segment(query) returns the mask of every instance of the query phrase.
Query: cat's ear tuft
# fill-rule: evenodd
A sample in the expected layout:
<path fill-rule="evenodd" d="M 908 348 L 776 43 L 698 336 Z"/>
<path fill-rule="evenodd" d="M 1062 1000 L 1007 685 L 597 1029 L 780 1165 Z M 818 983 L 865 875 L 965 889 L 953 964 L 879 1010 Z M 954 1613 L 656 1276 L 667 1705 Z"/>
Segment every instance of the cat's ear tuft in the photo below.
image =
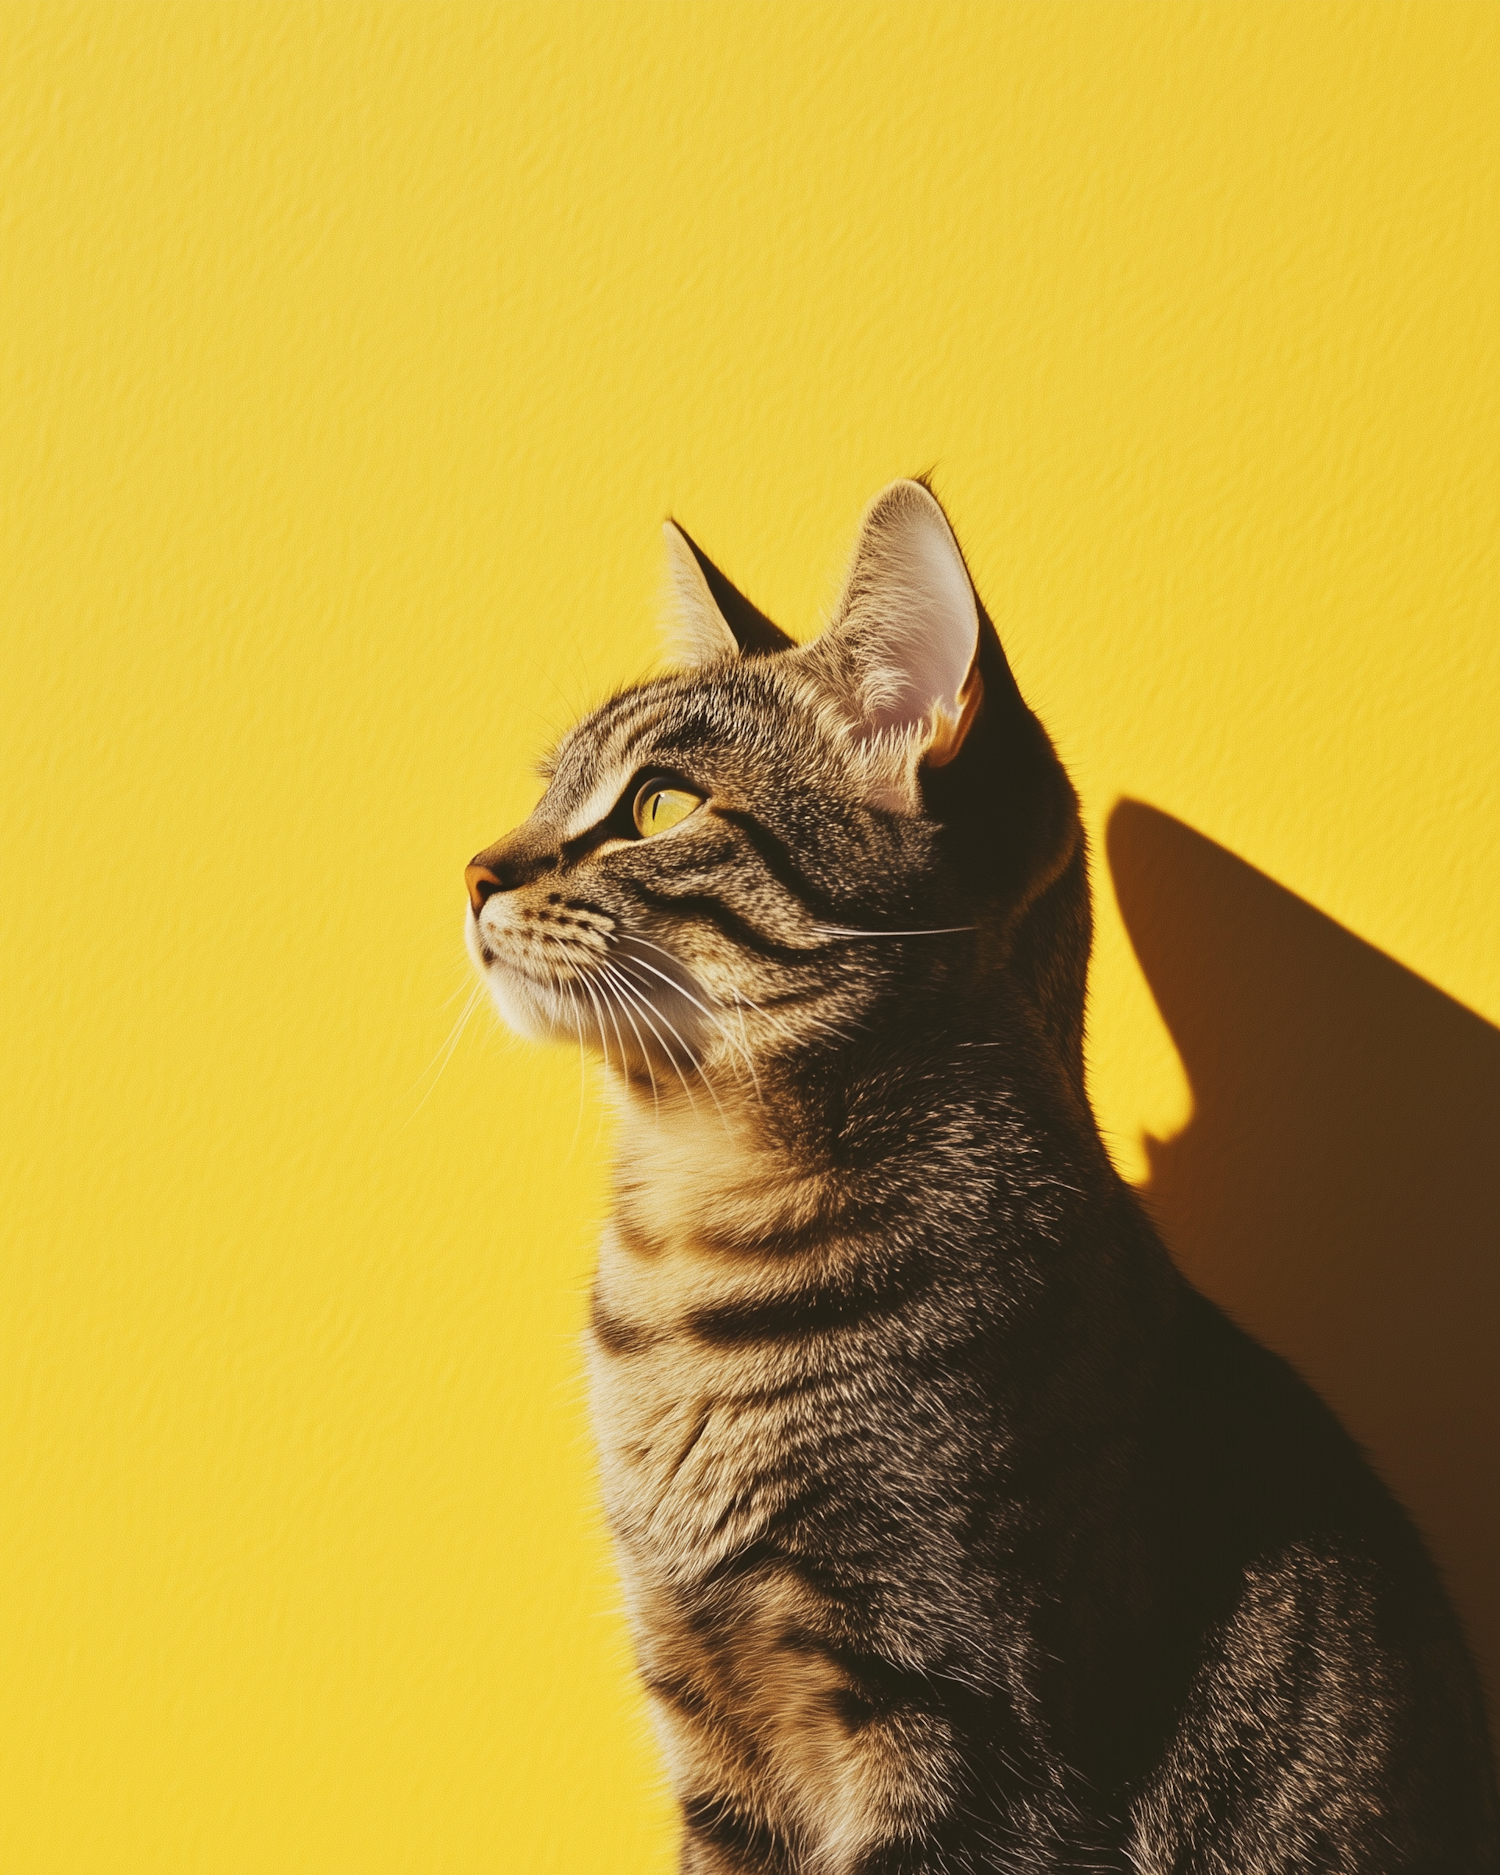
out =
<path fill-rule="evenodd" d="M 790 648 L 793 641 L 736 589 L 678 524 L 670 520 L 664 525 L 669 591 L 667 633 L 671 651 L 683 663 L 694 667 L 738 655 L 767 655 Z"/>
<path fill-rule="evenodd" d="M 896 481 L 878 495 L 865 514 L 843 591 L 830 625 L 817 645 L 827 669 L 863 740 L 907 744 L 928 766 L 940 766 L 955 757 L 976 714 L 983 690 L 977 662 L 981 621 L 973 585 L 949 523 L 935 496 L 919 481 Z"/>

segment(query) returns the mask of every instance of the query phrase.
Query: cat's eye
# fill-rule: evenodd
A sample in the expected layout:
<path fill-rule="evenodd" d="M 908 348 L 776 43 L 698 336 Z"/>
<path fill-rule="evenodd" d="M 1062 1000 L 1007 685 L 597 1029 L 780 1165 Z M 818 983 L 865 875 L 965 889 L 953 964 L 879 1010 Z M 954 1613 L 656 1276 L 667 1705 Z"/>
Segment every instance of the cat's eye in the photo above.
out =
<path fill-rule="evenodd" d="M 633 819 L 637 831 L 646 838 L 662 833 L 681 823 L 701 805 L 702 797 L 669 781 L 657 779 L 645 783 L 637 793 L 633 807 Z"/>

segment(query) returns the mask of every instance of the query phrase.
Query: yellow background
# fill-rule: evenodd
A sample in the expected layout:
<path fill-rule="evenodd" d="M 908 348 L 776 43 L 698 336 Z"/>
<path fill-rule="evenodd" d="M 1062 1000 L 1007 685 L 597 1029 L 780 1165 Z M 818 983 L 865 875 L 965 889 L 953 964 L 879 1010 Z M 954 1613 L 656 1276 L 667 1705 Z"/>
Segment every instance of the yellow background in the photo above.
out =
<path fill-rule="evenodd" d="M 1072 764 L 1096 835 L 1121 794 L 1170 810 L 1485 1018 L 1500 1019 L 1496 604 L 1500 10 L 1489 4 L 935 4 L 163 5 L 7 5 L 0 49 L 5 1079 L 3 1866 L 14 1875 L 668 1870 L 672 1821 L 635 1693 L 593 1496 L 575 1346 L 608 1139 L 575 1060 L 500 1040 L 483 1012 L 436 1073 L 469 984 L 459 934 L 462 862 L 529 810 L 532 759 L 583 706 L 653 661 L 660 517 L 674 510 L 762 606 L 798 633 L 814 629 L 862 503 L 888 478 L 932 467 L 1025 687 Z M 1190 1121 L 1191 1092 L 1116 912 L 1101 844 L 1092 1073 L 1102 1115 L 1127 1169 Z"/>

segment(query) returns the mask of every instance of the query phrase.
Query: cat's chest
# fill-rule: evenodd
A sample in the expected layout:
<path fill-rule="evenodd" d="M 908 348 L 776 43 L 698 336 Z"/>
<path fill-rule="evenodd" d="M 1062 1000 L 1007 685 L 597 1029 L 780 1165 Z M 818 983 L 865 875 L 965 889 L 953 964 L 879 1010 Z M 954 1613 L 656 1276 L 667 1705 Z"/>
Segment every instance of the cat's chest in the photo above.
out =
<path fill-rule="evenodd" d="M 687 1581 L 753 1541 L 794 1489 L 800 1465 L 816 1438 L 822 1375 L 814 1338 L 798 1331 L 798 1304 L 831 1254 L 851 1254 L 809 1235 L 805 1249 L 788 1253 L 784 1241 L 820 1196 L 752 1151 L 719 1150 L 718 1162 L 633 1182 L 603 1234 L 588 1338 L 592 1404 L 606 1506 L 617 1536 L 654 1573 Z"/>

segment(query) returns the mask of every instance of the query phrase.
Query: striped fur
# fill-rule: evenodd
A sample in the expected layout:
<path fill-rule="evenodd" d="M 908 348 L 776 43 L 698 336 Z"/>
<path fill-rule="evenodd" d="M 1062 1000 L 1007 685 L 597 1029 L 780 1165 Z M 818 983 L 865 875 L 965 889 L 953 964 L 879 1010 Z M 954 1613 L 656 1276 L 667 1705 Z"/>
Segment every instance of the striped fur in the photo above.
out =
<path fill-rule="evenodd" d="M 602 1474 L 638 1655 L 684 1817 L 683 1868 L 699 1875 L 938 1875 L 945 1872 L 1493 1871 L 1498 1864 L 1484 1722 L 1472 1669 L 1422 1545 L 1351 1443 L 1303 1383 L 1186 1287 L 1103 1149 L 1083 1090 L 1082 1023 L 1090 922 L 1084 844 L 1072 788 L 1014 683 L 936 502 L 909 482 L 886 492 L 868 516 L 843 602 L 821 640 L 794 648 L 679 531 L 670 543 L 689 668 L 618 695 L 563 738 L 532 819 L 479 858 L 469 943 L 504 1015 L 525 1033 L 570 1038 L 605 1061 L 621 1115 L 615 1209 L 601 1248 L 588 1348 Z M 637 789 L 658 774 L 703 797 L 700 809 L 664 835 L 639 838 L 630 816 Z"/>

